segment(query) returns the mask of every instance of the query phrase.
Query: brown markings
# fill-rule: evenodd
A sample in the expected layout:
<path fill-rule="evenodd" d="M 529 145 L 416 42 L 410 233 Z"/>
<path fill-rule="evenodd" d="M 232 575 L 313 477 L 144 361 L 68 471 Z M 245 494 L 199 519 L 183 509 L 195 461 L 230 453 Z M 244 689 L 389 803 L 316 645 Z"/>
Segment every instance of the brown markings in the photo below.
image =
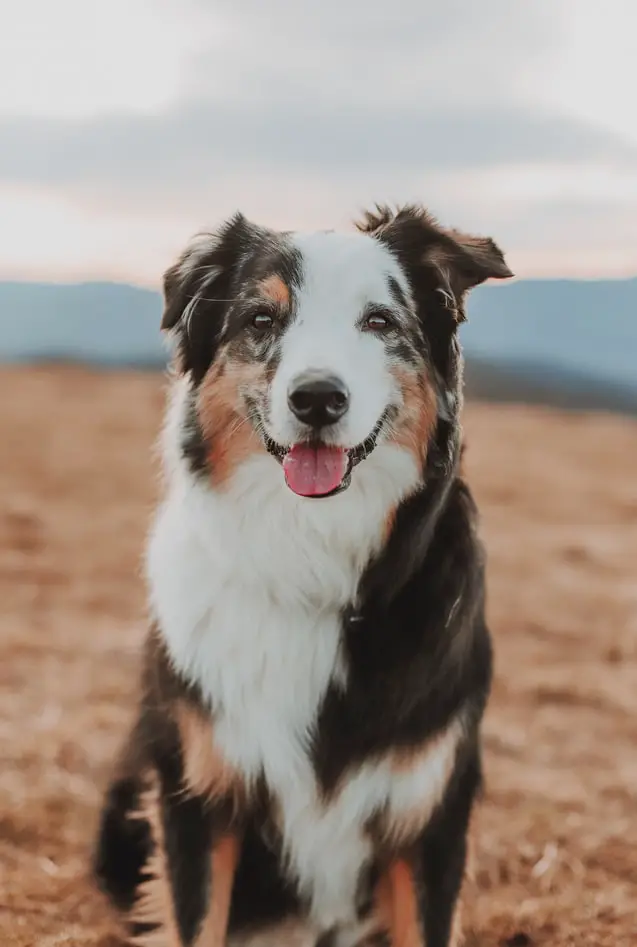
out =
<path fill-rule="evenodd" d="M 456 718 L 446 729 L 424 745 L 413 750 L 397 750 L 392 753 L 390 766 L 397 778 L 407 777 L 416 767 L 430 767 L 431 778 L 426 792 L 422 793 L 422 801 L 411 809 L 387 814 L 388 821 L 384 827 L 383 841 L 396 845 L 410 844 L 422 831 L 443 796 L 453 771 L 458 746 L 463 734 L 462 718 Z M 416 884 L 411 866 L 403 858 L 392 862 L 381 876 L 376 890 L 375 901 L 379 921 L 389 929 L 392 947 L 424 947 L 421 915 Z M 454 912 L 450 947 L 460 947 L 462 940 L 460 897 Z"/>
<path fill-rule="evenodd" d="M 179 730 L 182 748 L 185 787 L 190 793 L 201 796 L 209 801 L 239 791 L 241 784 L 239 774 L 228 763 L 215 745 L 213 725 L 213 721 L 201 711 L 182 700 L 177 702 L 175 714 Z"/>
<path fill-rule="evenodd" d="M 435 390 L 426 375 L 401 369 L 394 369 L 393 374 L 403 395 L 403 405 L 393 426 L 392 441 L 409 450 L 413 453 L 419 465 L 423 466 L 426 459 L 429 442 L 436 426 L 437 418 L 437 400 Z"/>
<path fill-rule="evenodd" d="M 193 947 L 225 947 L 232 890 L 239 852 L 239 842 L 235 836 L 228 835 L 217 841 L 211 853 L 210 878 L 210 889 L 207 912 L 203 920 Z"/>
<path fill-rule="evenodd" d="M 290 305 L 290 289 L 279 275 L 272 274 L 257 285 L 257 290 L 261 295 L 277 305 L 287 309 Z"/>
<path fill-rule="evenodd" d="M 131 943 L 137 947 L 181 947 L 181 942 L 170 884 L 160 803 L 160 792 L 158 779 L 155 773 L 146 791 L 142 794 L 139 811 L 130 817 L 144 819 L 149 824 L 154 845 L 153 851 L 146 864 L 144 871 L 145 878 L 139 886 L 137 901 L 129 915 L 131 923 L 157 925 L 156 929 L 132 938 Z"/>
<path fill-rule="evenodd" d="M 426 947 L 424 934 L 422 913 L 420 909 L 416 881 L 410 865 L 404 859 L 398 859 L 390 864 L 381 876 L 377 884 L 375 894 L 375 912 L 376 918 L 382 929 L 389 933 L 391 947 Z M 455 907 L 449 943 L 449 947 L 460 947 L 463 942 L 462 919 L 462 906 L 459 898 Z"/>
<path fill-rule="evenodd" d="M 264 450 L 263 444 L 254 429 L 252 422 L 246 415 L 241 396 L 242 391 L 259 389 L 264 383 L 264 369 L 262 365 L 246 363 L 221 357 L 216 360 L 206 375 L 199 389 L 196 407 L 202 431 L 206 442 L 212 482 L 215 486 L 222 488 L 228 484 L 238 467 L 250 457 Z"/>
<path fill-rule="evenodd" d="M 388 513 L 383 524 L 382 539 L 382 545 L 384 546 L 388 541 L 392 533 L 396 518 L 396 508 L 392 508 Z"/>
<path fill-rule="evenodd" d="M 400 858 L 391 862 L 379 879 L 376 891 L 376 905 L 379 918 L 389 933 L 391 947 L 425 947 L 424 941 L 416 880 L 412 868 L 406 860 Z"/>
<path fill-rule="evenodd" d="M 398 748 L 391 751 L 390 756 L 390 762 L 392 773 L 396 775 L 408 774 L 421 764 L 425 764 L 436 755 L 439 761 L 444 764 L 445 773 L 449 776 L 455 759 L 455 753 L 462 730 L 459 719 L 455 718 L 448 726 L 425 743 L 412 748 Z"/>
<path fill-rule="evenodd" d="M 408 780 L 411 773 L 418 769 L 421 773 L 415 777 L 419 785 L 425 783 L 424 774 L 426 769 L 427 773 L 426 786 L 420 794 L 418 802 L 411 807 L 395 811 L 388 810 L 385 817 L 384 836 L 394 844 L 409 842 L 418 835 L 430 819 L 436 807 L 442 799 L 452 774 L 456 759 L 457 749 L 463 733 L 462 720 L 456 719 L 446 729 L 422 746 L 411 749 L 394 750 L 390 757 L 391 772 L 396 778 Z"/>

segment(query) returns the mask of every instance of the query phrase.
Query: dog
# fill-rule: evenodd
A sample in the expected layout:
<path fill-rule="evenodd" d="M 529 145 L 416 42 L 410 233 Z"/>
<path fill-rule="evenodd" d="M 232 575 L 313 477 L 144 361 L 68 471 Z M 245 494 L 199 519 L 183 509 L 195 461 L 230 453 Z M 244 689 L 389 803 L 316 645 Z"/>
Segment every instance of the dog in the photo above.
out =
<path fill-rule="evenodd" d="M 105 797 L 94 857 L 94 876 L 124 921 L 132 943 L 145 946 L 222 947 L 232 936 L 267 930 L 284 919 L 301 918 L 319 947 L 347 947 L 388 941 L 394 947 L 447 947 L 458 934 L 459 895 L 464 876 L 470 815 L 481 786 L 480 724 L 491 687 L 492 651 L 485 615 L 485 560 L 473 497 L 461 474 L 462 357 L 458 337 L 468 291 L 486 280 L 513 276 L 494 240 L 443 228 L 421 205 L 369 210 L 350 232 L 275 232 L 236 214 L 212 234 L 198 235 L 164 276 L 163 328 L 174 348 L 170 394 L 161 441 L 167 489 L 150 531 L 146 559 L 151 621 L 144 652 L 138 711 Z"/>

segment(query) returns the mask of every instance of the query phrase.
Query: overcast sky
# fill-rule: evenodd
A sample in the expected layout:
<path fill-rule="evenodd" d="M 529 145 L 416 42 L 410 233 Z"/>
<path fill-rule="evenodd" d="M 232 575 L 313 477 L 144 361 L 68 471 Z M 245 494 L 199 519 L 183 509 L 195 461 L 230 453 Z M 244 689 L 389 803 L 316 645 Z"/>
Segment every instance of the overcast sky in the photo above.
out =
<path fill-rule="evenodd" d="M 637 0 L 439 0 L 99 0 L 1 0 L 0 59 L 0 278 L 115 278 L 153 285 L 188 236 L 239 208 L 262 223 L 289 228 L 342 227 L 369 202 L 422 200 L 447 223 L 496 236 L 517 274 L 598 276 L 637 273 Z"/>

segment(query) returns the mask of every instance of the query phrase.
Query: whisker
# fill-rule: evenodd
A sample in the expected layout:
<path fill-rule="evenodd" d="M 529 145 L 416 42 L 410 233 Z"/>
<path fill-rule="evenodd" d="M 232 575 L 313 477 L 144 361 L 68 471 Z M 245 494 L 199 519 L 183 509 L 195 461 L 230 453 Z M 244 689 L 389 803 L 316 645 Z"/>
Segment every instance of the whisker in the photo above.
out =
<path fill-rule="evenodd" d="M 185 327 L 187 336 L 190 336 L 191 325 L 193 316 L 200 300 L 198 296 L 193 296 L 184 310 L 182 317 L 183 323 Z"/>
<path fill-rule="evenodd" d="M 201 293 L 198 292 L 191 295 L 186 294 L 186 298 L 190 300 L 197 298 L 204 302 L 215 302 L 228 303 L 237 302 L 241 300 L 242 296 L 237 296 L 232 298 L 212 297 L 203 296 Z"/>
<path fill-rule="evenodd" d="M 239 417 L 228 433 L 228 437 L 232 437 L 238 433 L 244 425 L 249 424 L 249 418 L 243 418 Z"/>
<path fill-rule="evenodd" d="M 197 293 L 196 298 L 200 299 L 200 301 L 205 302 L 231 303 L 240 301 L 242 297 L 229 298 L 207 297 L 198 295 Z M 195 298 L 194 296 L 189 298 Z"/>

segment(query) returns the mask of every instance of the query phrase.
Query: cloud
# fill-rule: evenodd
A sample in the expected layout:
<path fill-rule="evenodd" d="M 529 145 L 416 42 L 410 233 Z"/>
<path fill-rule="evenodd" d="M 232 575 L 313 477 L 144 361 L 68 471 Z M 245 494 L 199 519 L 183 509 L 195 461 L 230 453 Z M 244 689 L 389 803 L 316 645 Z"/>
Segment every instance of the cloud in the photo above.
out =
<path fill-rule="evenodd" d="M 615 202 L 590 198 L 585 200 L 537 201 L 523 216 L 503 213 L 492 221 L 503 245 L 513 248 L 508 258 L 516 273 L 557 277 L 567 275 L 582 278 L 603 274 L 608 277 L 636 276 L 634 248 L 637 244 L 637 199 L 621 204 Z M 516 259 L 522 263 L 516 271 Z"/>
<path fill-rule="evenodd" d="M 379 0 L 325 0 L 320 4 L 301 4 L 296 0 L 273 0 L 266 6 L 259 0 L 184 1 L 183 16 L 202 24 L 202 50 L 185 62 L 179 102 L 157 114 L 115 114 L 87 119 L 42 119 L 24 116 L 0 119 L 0 183 L 51 187 L 86 199 L 99 195 L 145 207 L 155 199 L 189 206 L 201 191 L 214 191 L 215 181 L 227 174 L 272 175 L 284 189 L 287 176 L 302 174 L 331 187 L 364 176 L 391 181 L 399 191 L 415 177 L 438 171 L 459 172 L 520 164 L 576 164 L 602 162 L 637 165 L 637 147 L 582 120 L 556 115 L 534 105 L 523 92 L 528 80 L 550 56 L 561 35 L 560 3 L 550 0 L 514 7 L 508 0 L 448 0 L 444 5 L 408 0 L 398 5 Z M 172 0 L 162 0 L 164 12 L 172 10 Z"/>
<path fill-rule="evenodd" d="M 407 0 L 395 4 L 384 0 L 325 0 L 320 4 L 305 4 L 289 0 L 274 0 L 266 5 L 257 0 L 215 0 L 189 0 L 189 10 L 208 10 L 209 47 L 184 64 L 183 101 L 205 100 L 276 111 L 291 100 L 311 111 L 323 108 L 446 108 L 450 106 L 493 106 L 515 103 L 555 54 L 564 26 L 561 8 L 565 0 L 534 0 L 533 4 L 513 5 L 505 0 L 483 0 L 477 5 L 468 0 L 448 0 L 446 4 Z"/>
<path fill-rule="evenodd" d="M 559 189 L 569 176 L 593 168 L 634 181 L 637 174 L 637 144 L 587 118 L 558 111 L 547 92 L 570 33 L 571 0 L 536 0 L 531 4 L 513 4 L 508 0 L 447 0 L 446 4 L 409 0 L 323 0 L 315 5 L 291 0 L 155 0 L 144 8 L 161 10 L 167 24 L 178 14 L 188 41 L 179 42 L 179 79 L 161 110 L 154 101 L 146 112 L 118 109 L 86 117 L 0 116 L 0 187 L 52 194 L 85 213 L 119 216 L 122 222 L 135 219 L 136 233 L 161 233 L 162 249 L 173 232 L 181 236 L 238 208 L 274 226 L 341 226 L 357 208 L 374 200 L 422 199 L 450 223 L 491 232 L 532 254 L 534 245 L 549 247 L 542 221 L 557 228 L 567 243 L 568 220 L 558 226 L 547 195 L 549 177 Z M 560 212 L 579 222 L 594 194 L 576 194 L 577 208 L 565 203 Z M 131 74 L 144 75 L 145 49 L 139 19 L 139 63 L 130 66 Z M 527 182 L 537 175 L 539 192 L 529 195 Z M 143 257 L 138 265 L 151 268 L 148 243 Z M 611 229 L 612 199 L 602 217 Z M 581 238 L 581 222 L 575 223 L 574 243 Z M 117 70 L 117 47 L 112 48 L 112 69 Z M 190 42 L 196 23 L 197 43 Z M 591 205 L 595 220 L 602 212 Z"/>
<path fill-rule="evenodd" d="M 185 61 L 179 102 L 155 114 L 115 114 L 84 119 L 42 119 L 24 116 L 0 119 L 0 182 L 61 189 L 70 194 L 103 194 L 145 206 L 153 199 L 190 202 L 226 173 L 278 175 L 283 188 L 286 176 L 304 174 L 332 185 L 358 175 L 392 179 L 399 190 L 410 177 L 438 171 L 468 171 L 520 164 L 575 164 L 603 162 L 637 165 L 637 147 L 582 120 L 556 115 L 534 105 L 523 92 L 530 76 L 550 57 L 561 35 L 560 3 L 550 0 L 514 7 L 508 0 L 447 0 L 446 5 L 407 0 L 398 5 L 379 0 L 325 0 L 320 4 L 301 4 L 296 0 L 273 0 L 265 7 L 260 0 L 185 1 L 182 14 L 202 24 L 202 51 Z M 162 0 L 163 12 L 172 9 L 172 0 Z"/>
<path fill-rule="evenodd" d="M 160 197 L 162 189 L 188 192 L 228 169 L 245 173 L 278 172 L 283 179 L 287 172 L 332 175 L 389 171 L 396 176 L 442 170 L 474 170 L 495 165 L 613 162 L 637 167 L 637 148 L 577 120 L 560 119 L 520 109 L 499 109 L 375 108 L 319 108 L 312 110 L 291 102 L 262 111 L 240 106 L 200 103 L 158 116 L 124 116 L 83 121 L 13 119 L 0 122 L 0 178 L 8 183 L 106 187 L 129 196 L 151 190 Z"/>

